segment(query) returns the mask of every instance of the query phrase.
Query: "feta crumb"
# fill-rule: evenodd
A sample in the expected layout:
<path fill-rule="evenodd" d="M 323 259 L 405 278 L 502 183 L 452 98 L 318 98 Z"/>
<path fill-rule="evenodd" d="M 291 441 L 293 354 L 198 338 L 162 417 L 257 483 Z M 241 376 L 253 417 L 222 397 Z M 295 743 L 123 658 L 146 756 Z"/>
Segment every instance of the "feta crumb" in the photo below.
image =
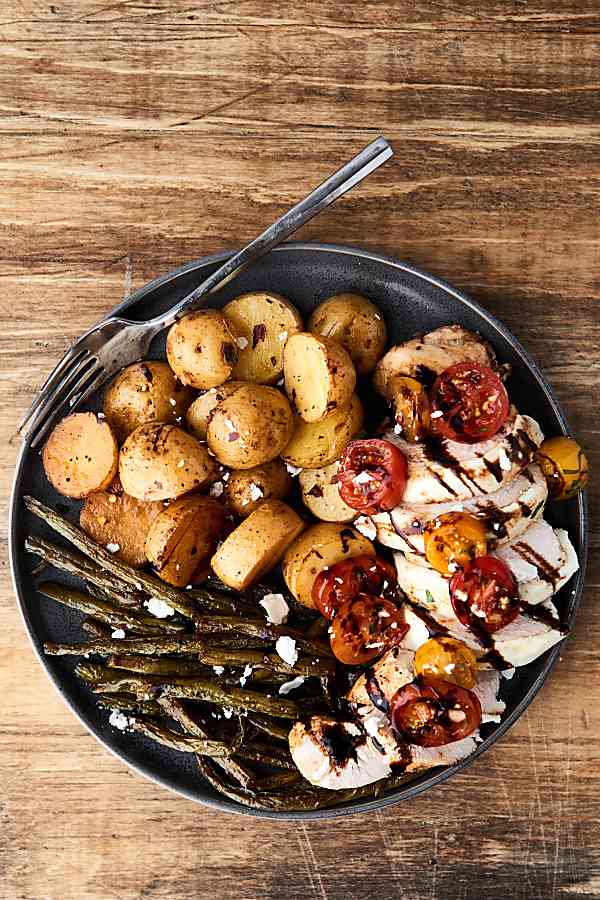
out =
<path fill-rule="evenodd" d="M 102 412 L 98 412 L 97 414 L 97 418 L 100 420 L 104 420 L 105 418 L 105 414 Z"/>
<path fill-rule="evenodd" d="M 259 602 L 265 611 L 268 622 L 278 625 L 283 624 L 286 620 L 289 612 L 289 608 L 284 596 L 280 593 L 270 593 L 265 595 Z"/>
<path fill-rule="evenodd" d="M 222 675 L 223 674 L 225 670 L 224 666 L 219 665 L 215 665 L 211 668 L 213 668 L 214 673 L 218 675 Z"/>
<path fill-rule="evenodd" d="M 432 412 L 431 411 L 430 417 L 431 419 L 435 419 L 439 418 L 443 416 L 443 412 L 441 410 L 437 410 Z"/>
<path fill-rule="evenodd" d="M 289 474 L 293 477 L 297 475 L 302 471 L 301 467 L 294 466 L 294 465 L 290 463 L 286 463 L 286 467 Z"/>
<path fill-rule="evenodd" d="M 224 486 L 221 481 L 217 481 L 210 487 L 209 492 L 209 496 L 214 498 L 218 497 L 222 495 L 224 490 Z"/>
<path fill-rule="evenodd" d="M 130 721 L 128 717 L 122 713 L 116 710 L 113 710 L 110 715 L 109 720 L 109 724 L 114 727 L 122 731 L 126 730 L 130 724 Z"/>
<path fill-rule="evenodd" d="M 244 687 L 248 679 L 251 675 L 253 670 L 253 665 L 246 665 L 242 675 L 239 680 L 240 686 Z"/>
<path fill-rule="evenodd" d="M 359 516 L 354 522 L 354 526 L 362 535 L 371 540 L 377 539 L 377 529 L 372 519 L 367 516 Z"/>
<path fill-rule="evenodd" d="M 448 717 L 452 722 L 459 723 L 466 719 L 466 715 L 464 711 L 456 709 L 452 709 L 447 712 Z"/>
<path fill-rule="evenodd" d="M 185 465 L 185 461 L 184 459 L 180 459 L 177 464 L 177 468 L 183 468 Z"/>
<path fill-rule="evenodd" d="M 288 337 L 288 333 L 285 329 L 284 331 L 280 332 L 278 336 L 278 341 L 282 343 L 286 341 Z"/>
<path fill-rule="evenodd" d="M 509 668 L 511 669 L 502 670 L 501 672 L 501 676 L 506 679 L 508 680 L 512 679 L 515 673 L 515 669 L 513 668 Z"/>
<path fill-rule="evenodd" d="M 173 398 L 169 398 L 169 402 L 171 406 L 175 407 L 176 405 L 176 400 Z"/>
<path fill-rule="evenodd" d="M 248 346 L 249 342 L 247 338 L 243 336 L 241 336 L 237 338 L 237 344 L 240 349 L 246 349 Z"/>
<path fill-rule="evenodd" d="M 277 653 L 289 666 L 294 666 L 298 659 L 298 652 L 295 639 L 288 636 L 282 636 L 276 641 L 275 649 Z"/>
<path fill-rule="evenodd" d="M 232 708 L 227 707 L 223 708 L 223 713 L 226 719 L 231 719 L 233 715 L 234 711 L 233 708 Z"/>
<path fill-rule="evenodd" d="M 452 673 L 456 666 L 456 664 L 454 663 L 449 663 L 444 667 L 444 671 L 449 674 Z"/>
<path fill-rule="evenodd" d="M 397 423 L 396 423 L 393 430 L 394 434 L 398 435 L 402 434 L 403 429 L 401 424 Z"/>
<path fill-rule="evenodd" d="M 381 722 L 381 718 L 376 715 L 371 715 L 363 720 L 363 726 L 367 734 L 372 737 L 377 737 L 379 733 L 379 729 Z"/>
<path fill-rule="evenodd" d="M 381 609 L 378 613 L 378 618 L 385 618 L 390 617 L 390 613 L 388 611 Z"/>
<path fill-rule="evenodd" d="M 286 695 L 303 684 L 305 680 L 304 676 L 299 676 L 279 686 L 279 695 Z"/>
<path fill-rule="evenodd" d="M 106 548 L 109 552 L 113 553 L 117 553 L 120 549 L 120 545 L 117 543 L 107 543 Z"/>
<path fill-rule="evenodd" d="M 363 470 L 356 475 L 353 480 L 355 484 L 365 484 L 374 479 L 372 475 L 368 470 Z"/>
<path fill-rule="evenodd" d="M 345 728 L 346 732 L 352 736 L 356 737 L 360 735 L 360 729 L 353 723 L 349 722 L 345 724 Z"/>
<path fill-rule="evenodd" d="M 224 483 L 228 482 L 230 478 L 230 474 L 232 474 L 228 471 L 224 471 L 221 477 L 221 478 Z"/>
<path fill-rule="evenodd" d="M 117 497 L 115 496 L 117 495 L 111 494 L 109 498 L 109 502 L 112 504 L 116 503 L 117 501 Z"/>
<path fill-rule="evenodd" d="M 251 499 L 256 502 L 259 499 L 264 496 L 264 492 L 260 486 L 256 484 L 252 483 L 249 488 Z"/>
<path fill-rule="evenodd" d="M 174 614 L 174 609 L 161 599 L 153 597 L 148 598 L 150 599 L 144 601 L 144 605 L 152 615 L 158 618 L 166 618 Z"/>
<path fill-rule="evenodd" d="M 117 628 L 111 633 L 111 637 L 114 639 L 124 639 L 126 636 L 125 630 L 121 628 Z"/>
<path fill-rule="evenodd" d="M 510 460 L 504 448 L 500 447 L 498 454 L 498 460 L 500 467 L 503 471 L 510 471 L 512 465 Z"/>

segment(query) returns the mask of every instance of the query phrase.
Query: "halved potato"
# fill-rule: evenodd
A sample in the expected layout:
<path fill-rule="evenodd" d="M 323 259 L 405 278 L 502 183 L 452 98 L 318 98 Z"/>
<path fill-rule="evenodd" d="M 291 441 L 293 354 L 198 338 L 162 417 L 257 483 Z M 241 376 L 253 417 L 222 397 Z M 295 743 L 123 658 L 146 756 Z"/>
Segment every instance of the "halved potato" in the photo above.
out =
<path fill-rule="evenodd" d="M 148 360 L 134 363 L 122 370 L 111 384 L 106 392 L 103 403 L 103 413 L 111 426 L 119 442 L 123 442 L 128 435 L 139 426 L 150 422 L 163 422 L 174 423 L 184 416 L 194 396 L 194 392 L 179 381 L 167 363 L 163 361 Z"/>
<path fill-rule="evenodd" d="M 238 358 L 236 336 L 220 311 L 215 309 L 203 309 L 188 314 L 180 319 L 170 328 L 167 339 L 166 348 L 168 363 L 182 383 L 201 390 L 224 384 L 230 377 Z"/>
<path fill-rule="evenodd" d="M 293 430 L 293 415 L 287 398 L 277 389 L 257 384 L 244 384 L 218 404 L 208 421 L 207 436 L 208 446 L 222 464 L 235 469 L 249 469 L 270 461 L 280 455 L 289 441 Z"/>
<path fill-rule="evenodd" d="M 339 460 L 326 467 L 318 469 L 304 469 L 299 475 L 299 481 L 302 492 L 302 499 L 307 508 L 318 518 L 327 522 L 345 522 L 352 521 L 356 516 L 356 511 L 345 503 L 340 496 L 337 481 L 337 475 L 339 467 Z"/>
<path fill-rule="evenodd" d="M 302 330 L 303 326 L 302 319 L 297 309 L 281 295 L 269 292 L 252 292 L 237 297 L 223 307 L 223 313 L 238 338 L 238 361 L 233 372 L 233 377 L 244 381 L 265 384 L 275 384 L 281 377 L 283 370 L 283 353 L 286 342 L 289 336 Z"/>
<path fill-rule="evenodd" d="M 218 466 L 205 447 L 195 438 L 174 425 L 152 423 L 138 428 L 127 438 L 121 450 L 119 465 L 119 473 L 124 490 L 132 496 L 144 501 L 173 499 L 192 491 L 196 491 L 217 479 Z"/>
<path fill-rule="evenodd" d="M 291 544 L 285 554 L 282 565 L 283 576 L 290 591 L 299 602 L 310 608 L 314 608 L 312 596 L 312 588 L 317 575 L 324 569 L 346 559 L 361 555 L 376 556 L 373 544 L 355 529 L 347 525 L 330 523 L 320 523 L 310 527 Z"/>
<path fill-rule="evenodd" d="M 200 440 L 206 440 L 208 422 L 213 412 L 222 400 L 234 393 L 243 382 L 237 381 L 230 381 L 218 387 L 210 388 L 194 400 L 187 412 L 186 420 L 189 431 Z"/>
<path fill-rule="evenodd" d="M 308 423 L 299 418 L 295 419 L 295 429 L 292 437 L 282 453 L 283 458 L 293 465 L 302 468 L 320 468 L 330 464 L 340 456 L 349 441 L 358 434 L 362 427 L 364 418 L 362 405 L 357 396 L 353 395 L 348 405 L 335 410 L 319 422 Z"/>
<path fill-rule="evenodd" d="M 77 499 L 86 497 L 94 492 L 103 490 L 111 483 L 117 471 L 119 454 L 116 438 L 107 421 L 99 421 L 93 412 L 74 413 L 61 420 L 52 431 L 43 449 L 42 459 L 46 476 L 56 490 L 65 496 Z"/>
<path fill-rule="evenodd" d="M 268 499 L 283 499 L 289 494 L 292 484 L 292 480 L 284 462 L 280 459 L 276 459 L 263 465 L 246 470 L 231 472 L 229 478 L 225 484 L 225 493 L 230 509 L 238 516 L 246 517 L 261 505 Z"/>
<path fill-rule="evenodd" d="M 344 406 L 349 402 L 356 385 L 356 372 L 350 356 L 340 343 L 330 338 L 322 338 L 307 332 L 303 332 L 291 336 L 286 343 L 284 351 L 284 374 L 286 391 L 294 408 L 302 419 L 309 423 L 319 421 L 338 407 Z"/>
<path fill-rule="evenodd" d="M 243 590 L 277 564 L 290 544 L 304 528 L 304 521 L 288 506 L 280 500 L 268 500 L 252 513 L 226 538 L 212 558 L 211 565 L 216 575 L 227 585 L 237 590 Z"/>
<path fill-rule="evenodd" d="M 133 567 L 140 568 L 146 564 L 145 539 L 152 522 L 164 509 L 163 501 L 143 502 L 125 493 L 117 476 L 107 490 L 94 493 L 88 496 L 80 512 L 80 527 L 99 544 L 112 549 L 117 548 L 114 555 Z"/>
<path fill-rule="evenodd" d="M 375 305 L 363 296 L 352 293 L 344 293 L 329 298 L 321 303 L 312 313 L 309 323 L 310 331 L 321 336 L 334 338 L 347 350 L 359 375 L 366 375 L 373 371 L 384 351 L 387 339 L 387 333 L 384 319 Z"/>
<path fill-rule="evenodd" d="M 214 552 L 217 541 L 224 531 L 226 520 L 225 508 L 214 499 L 200 495 L 193 495 L 175 500 L 156 517 L 148 531 L 145 543 L 145 551 L 147 558 L 154 566 L 160 578 L 171 585 L 182 587 L 203 579 L 208 574 L 210 557 Z"/>

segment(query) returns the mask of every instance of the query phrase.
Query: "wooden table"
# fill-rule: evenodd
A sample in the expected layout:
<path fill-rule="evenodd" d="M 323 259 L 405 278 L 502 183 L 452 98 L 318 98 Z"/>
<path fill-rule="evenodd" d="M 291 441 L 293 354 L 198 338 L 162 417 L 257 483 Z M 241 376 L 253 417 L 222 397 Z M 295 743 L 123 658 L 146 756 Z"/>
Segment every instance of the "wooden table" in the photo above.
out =
<path fill-rule="evenodd" d="M 192 4 L 187 0 L 54 0 L 4 0 L 0 14 L 0 201 L 1 503 L 5 510 L 17 449 L 13 428 L 43 376 L 78 334 L 135 287 L 191 258 L 243 243 L 369 139 L 382 132 L 395 145 L 396 158 L 350 196 L 305 229 L 302 237 L 379 248 L 458 284 L 501 317 L 537 358 L 587 448 L 596 473 L 600 470 L 600 283 L 598 75 L 600 11 L 594 0 L 505 0 L 446 2 L 300 0 L 296 5 L 264 0 Z M 311 824 L 259 821 L 211 812 L 159 789 L 104 752 L 64 706 L 33 657 L 13 599 L 6 558 L 2 558 L 0 657 L 0 897 L 30 900 L 68 900 L 190 897 L 241 900 L 276 898 L 448 900 L 544 900 L 600 897 L 600 542 L 597 475 L 591 491 L 593 532 L 588 580 L 580 616 L 554 675 L 517 726 L 469 770 L 417 800 L 377 814 Z"/>

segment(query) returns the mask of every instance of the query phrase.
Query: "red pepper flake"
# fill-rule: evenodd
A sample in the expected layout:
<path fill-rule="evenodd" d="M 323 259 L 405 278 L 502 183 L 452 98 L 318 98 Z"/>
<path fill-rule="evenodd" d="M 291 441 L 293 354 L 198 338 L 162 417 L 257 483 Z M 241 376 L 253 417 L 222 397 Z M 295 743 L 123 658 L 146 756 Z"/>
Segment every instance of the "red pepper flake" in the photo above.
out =
<path fill-rule="evenodd" d="M 235 431 L 230 431 L 228 437 L 228 441 L 231 442 L 235 441 L 239 439 L 239 433 Z"/>
<path fill-rule="evenodd" d="M 308 495 L 315 497 L 322 497 L 323 495 L 323 491 L 321 487 L 317 484 L 315 484 L 308 493 Z"/>
<path fill-rule="evenodd" d="M 259 343 L 265 340 L 266 336 L 266 326 L 263 322 L 259 324 L 255 325 L 253 331 L 252 346 L 253 350 L 257 345 Z"/>

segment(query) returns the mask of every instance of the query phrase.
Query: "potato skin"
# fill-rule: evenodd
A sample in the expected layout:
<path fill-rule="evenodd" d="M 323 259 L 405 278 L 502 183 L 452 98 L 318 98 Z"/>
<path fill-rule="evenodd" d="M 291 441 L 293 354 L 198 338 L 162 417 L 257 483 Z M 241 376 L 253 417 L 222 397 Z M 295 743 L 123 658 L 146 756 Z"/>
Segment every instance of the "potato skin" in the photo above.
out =
<path fill-rule="evenodd" d="M 230 378 L 238 359 L 238 349 L 235 335 L 220 311 L 215 309 L 202 309 L 186 315 L 172 325 L 169 331 L 166 344 L 167 360 L 172 369 L 183 384 L 202 390 L 221 385 Z"/>
<path fill-rule="evenodd" d="M 167 363 L 163 361 L 148 360 L 134 363 L 121 371 L 107 389 L 103 402 L 103 413 L 121 444 L 133 430 L 141 425 L 151 422 L 165 422 L 172 423 L 184 416 L 194 396 L 193 391 L 179 381 Z"/>
<path fill-rule="evenodd" d="M 320 523 L 310 527 L 287 548 L 282 565 L 283 576 L 290 591 L 299 602 L 310 608 L 314 608 L 312 589 L 316 576 L 325 568 L 347 559 L 360 555 L 376 556 L 373 544 L 355 529 L 348 525 L 329 523 Z"/>
<path fill-rule="evenodd" d="M 84 412 L 71 414 L 59 421 L 52 431 L 43 449 L 42 455 L 44 471 L 49 481 L 58 492 L 74 499 L 81 499 L 97 491 L 103 490 L 111 484 L 117 472 L 119 453 L 116 438 L 107 422 L 99 420 L 93 412 Z"/>
<path fill-rule="evenodd" d="M 344 406 L 349 402 L 356 385 L 356 372 L 350 356 L 341 344 L 331 338 L 325 338 L 305 332 L 293 335 L 288 339 L 284 351 L 284 374 L 286 391 L 295 410 L 302 419 L 308 423 L 319 421 L 340 406 Z"/>
<path fill-rule="evenodd" d="M 304 503 L 314 516 L 326 522 L 346 522 L 354 520 L 356 516 L 356 511 L 345 503 L 340 496 L 336 478 L 339 466 L 339 460 L 323 468 L 317 469 L 303 469 L 299 474 L 298 478 L 302 492 L 302 498 Z"/>
<path fill-rule="evenodd" d="M 266 384 L 275 384 L 281 377 L 283 370 L 283 352 L 288 336 L 301 331 L 303 327 L 302 319 L 297 309 L 283 296 L 269 292 L 254 292 L 241 295 L 228 303 L 223 309 L 223 313 L 238 338 L 238 361 L 233 373 L 234 378 L 248 382 Z M 245 347 L 239 347 L 239 343 L 244 343 Z"/>
<path fill-rule="evenodd" d="M 200 440 L 206 440 L 208 422 L 213 412 L 222 400 L 234 393 L 243 383 L 239 381 L 230 381 L 218 387 L 210 388 L 195 399 L 187 411 L 186 422 L 189 431 Z"/>
<path fill-rule="evenodd" d="M 118 475 L 107 490 L 94 493 L 88 496 L 80 512 L 80 527 L 91 537 L 101 545 L 118 544 L 120 549 L 114 555 L 135 568 L 140 568 L 147 564 L 145 549 L 145 538 L 153 520 L 165 509 L 161 501 L 143 502 L 124 493 Z"/>
<path fill-rule="evenodd" d="M 363 296 L 352 293 L 344 293 L 327 298 L 313 312 L 309 321 L 309 331 L 322 336 L 333 338 L 340 342 L 349 354 L 359 375 L 363 376 L 372 372 L 384 351 L 387 340 L 387 331 L 383 317 L 374 304 Z"/>
<path fill-rule="evenodd" d="M 207 441 L 210 449 L 222 464 L 235 469 L 249 469 L 272 460 L 282 453 L 291 437 L 293 429 L 293 415 L 287 398 L 275 388 L 250 384 L 242 386 L 219 404 L 213 412 L 207 427 Z"/>
<path fill-rule="evenodd" d="M 223 533 L 226 523 L 226 514 L 223 506 L 214 499 L 199 494 L 178 498 L 159 513 L 150 526 L 145 543 L 145 554 L 162 580 L 176 587 L 184 587 L 205 577 L 208 571 L 210 557 L 215 549 L 217 540 Z"/>
<path fill-rule="evenodd" d="M 227 585 L 237 590 L 245 589 L 278 563 L 286 549 L 305 527 L 303 521 L 296 512 L 280 500 L 268 500 L 252 513 L 226 538 L 212 558 L 211 565 L 216 575 Z"/>
<path fill-rule="evenodd" d="M 251 469 L 231 472 L 229 478 L 225 484 L 225 494 L 229 507 L 234 514 L 243 517 L 247 516 L 269 499 L 283 499 L 291 492 L 292 480 L 284 462 L 279 458 L 269 462 Z M 253 497 L 256 488 L 262 492 L 261 496 Z"/>
<path fill-rule="evenodd" d="M 121 449 L 119 465 L 119 473 L 124 490 L 132 496 L 144 501 L 173 499 L 190 492 L 198 490 L 217 479 L 218 466 L 205 447 L 193 437 L 175 425 L 153 423 L 141 426 L 129 435 Z"/>
<path fill-rule="evenodd" d="M 362 405 L 358 397 L 353 395 L 348 406 L 336 409 L 325 418 L 315 423 L 307 423 L 297 417 L 295 421 L 295 429 L 292 437 L 282 454 L 283 458 L 293 465 L 303 468 L 321 468 L 330 464 L 340 456 L 349 441 L 358 434 L 362 427 L 364 417 Z"/>

